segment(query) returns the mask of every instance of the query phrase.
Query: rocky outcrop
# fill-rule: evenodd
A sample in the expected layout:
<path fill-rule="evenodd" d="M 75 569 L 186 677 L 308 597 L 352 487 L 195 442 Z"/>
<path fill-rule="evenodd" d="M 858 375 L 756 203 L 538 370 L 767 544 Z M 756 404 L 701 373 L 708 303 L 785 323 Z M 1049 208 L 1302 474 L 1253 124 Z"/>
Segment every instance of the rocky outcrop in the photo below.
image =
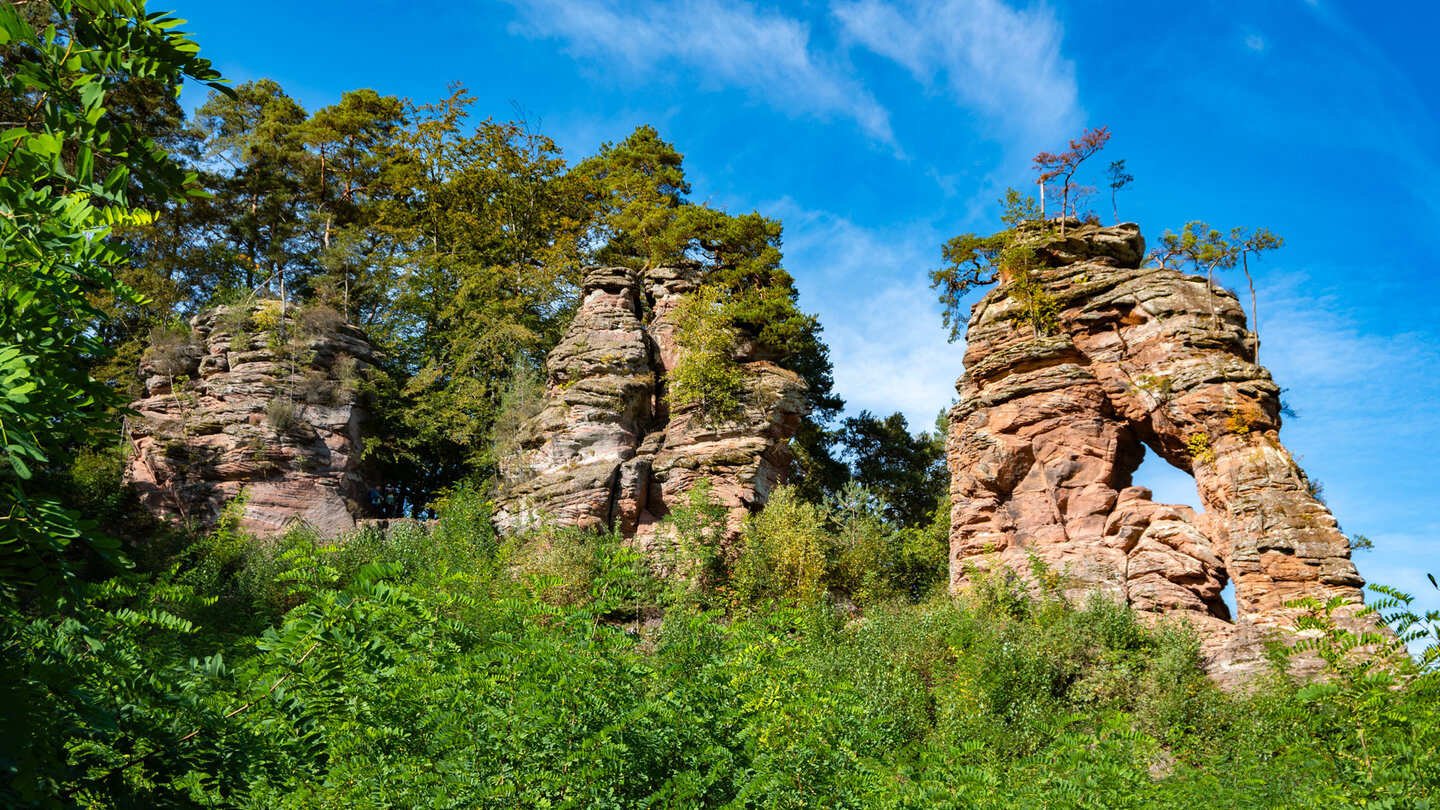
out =
<path fill-rule="evenodd" d="M 357 400 L 355 384 L 378 360 L 365 335 L 332 311 L 322 309 L 282 316 L 277 301 L 248 306 L 211 309 L 193 318 L 189 334 L 157 336 L 141 365 L 145 397 L 130 405 L 137 413 L 126 421 L 133 449 L 126 473 L 146 509 L 158 516 L 206 528 L 214 525 L 224 505 L 243 491 L 247 492 L 241 526 L 259 536 L 274 534 L 301 520 L 328 536 L 352 530 L 367 489 L 359 460 L 364 409 Z"/>
<path fill-rule="evenodd" d="M 658 522 L 702 480 L 710 482 L 712 496 L 729 509 L 731 533 L 738 531 L 745 515 L 763 504 L 772 490 L 783 481 L 791 458 L 788 443 L 808 409 L 806 385 L 799 375 L 757 355 L 752 342 L 743 341 L 737 355 L 746 379 L 739 412 L 723 420 L 710 420 L 694 406 L 671 408 L 665 393 L 665 378 L 682 354 L 675 340 L 674 311 L 680 299 L 699 285 L 704 271 L 695 266 L 654 268 L 643 275 L 627 268 L 586 268 L 580 306 L 567 334 L 548 358 L 546 392 L 541 412 L 523 427 L 521 453 L 501 469 L 506 483 L 497 503 L 497 520 L 503 529 L 515 529 L 545 518 L 571 526 L 612 528 L 650 544 Z"/>
<path fill-rule="evenodd" d="M 1066 237 L 1036 238 L 1037 277 L 1059 313 L 1050 334 L 1038 335 L 1024 319 L 1008 278 L 975 305 L 968 326 L 964 376 L 957 384 L 961 398 L 950 414 L 948 461 L 952 474 L 951 585 L 962 589 L 977 568 L 1000 562 L 1025 571 L 1034 557 L 1067 574 L 1070 594 L 1078 599 L 1096 589 L 1118 596 L 1146 611 L 1184 614 L 1203 630 L 1213 672 L 1227 679 L 1260 665 L 1258 641 L 1266 630 L 1291 624 L 1284 602 L 1304 596 L 1360 601 L 1363 582 L 1349 558 L 1349 543 L 1280 439 L 1279 389 L 1256 360 L 1257 341 L 1234 294 L 1200 277 L 1143 263 L 1144 241 L 1134 224 L 1105 228 L 1073 222 Z M 1194 476 L 1205 512 L 1151 502 L 1150 491 L 1130 485 L 1146 448 Z M 1232 616 L 1220 596 L 1227 581 L 1234 582 L 1237 615 Z"/>

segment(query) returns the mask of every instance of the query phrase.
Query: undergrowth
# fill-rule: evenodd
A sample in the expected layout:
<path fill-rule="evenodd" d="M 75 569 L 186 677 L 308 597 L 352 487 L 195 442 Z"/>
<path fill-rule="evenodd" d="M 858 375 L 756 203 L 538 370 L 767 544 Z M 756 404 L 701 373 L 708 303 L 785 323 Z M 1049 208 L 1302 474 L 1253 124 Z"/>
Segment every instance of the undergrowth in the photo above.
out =
<path fill-rule="evenodd" d="M 1315 605 L 1316 645 L 1330 663 L 1330 680 L 1304 687 L 1273 673 L 1242 694 L 1221 693 L 1202 675 L 1198 642 L 1187 626 L 1149 621 L 1099 594 L 1080 606 L 1062 600 L 1056 578 L 975 573 L 975 586 L 955 599 L 932 589 L 936 575 L 916 576 L 917 563 L 864 568 L 856 558 L 885 560 L 927 544 L 884 523 L 873 500 L 856 492 L 823 508 L 798 504 L 781 491 L 763 516 L 726 540 L 723 511 L 702 495 L 662 527 L 673 549 L 667 576 L 656 576 L 651 557 L 616 535 L 539 526 L 511 538 L 494 533 L 484 493 L 462 488 L 443 499 L 433 529 L 409 522 L 329 543 L 302 527 L 264 542 L 245 535 L 233 508 L 216 531 L 162 573 L 99 585 L 85 613 L 19 624 L 6 635 L 7 688 L 25 709 L 8 721 L 3 796 L 11 806 L 438 807 L 1430 807 L 1440 782 L 1433 766 L 1440 734 L 1435 660 L 1358 666 L 1353 642 Z M 1403 637 L 1412 642 L 1435 628 L 1412 616 Z M 1397 595 L 1384 604 L 1393 619 L 1407 606 Z"/>

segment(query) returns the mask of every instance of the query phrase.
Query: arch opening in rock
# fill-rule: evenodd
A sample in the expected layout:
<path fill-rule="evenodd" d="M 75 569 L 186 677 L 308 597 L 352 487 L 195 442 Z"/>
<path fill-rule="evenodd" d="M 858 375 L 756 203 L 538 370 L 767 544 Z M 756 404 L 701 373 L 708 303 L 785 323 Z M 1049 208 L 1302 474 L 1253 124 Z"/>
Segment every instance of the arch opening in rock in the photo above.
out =
<path fill-rule="evenodd" d="M 1132 477 L 1132 484 L 1149 489 L 1152 493 L 1152 499 L 1158 502 L 1179 504 L 1190 507 L 1198 514 L 1205 512 L 1194 477 L 1188 471 L 1178 468 L 1161 458 L 1152 450 L 1147 447 L 1143 460 Z"/>

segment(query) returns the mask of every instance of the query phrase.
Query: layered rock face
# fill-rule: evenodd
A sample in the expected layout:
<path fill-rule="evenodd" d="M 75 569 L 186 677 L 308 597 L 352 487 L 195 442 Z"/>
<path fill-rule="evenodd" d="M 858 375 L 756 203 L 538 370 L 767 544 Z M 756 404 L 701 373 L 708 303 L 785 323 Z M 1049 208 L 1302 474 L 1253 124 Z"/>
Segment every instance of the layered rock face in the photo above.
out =
<path fill-rule="evenodd" d="M 703 277 L 700 267 L 656 267 L 643 275 L 626 268 L 586 268 L 581 304 L 567 334 L 548 359 L 546 392 L 542 411 L 524 426 L 521 453 L 501 470 L 508 483 L 497 504 L 497 523 L 511 530 L 548 518 L 562 525 L 612 528 L 650 544 L 658 522 L 702 480 L 710 482 L 712 495 L 729 509 L 731 533 L 738 531 L 745 515 L 759 507 L 782 481 L 791 458 L 788 442 L 808 412 L 807 387 L 801 376 L 755 354 L 754 348 L 742 347 L 738 357 L 747 378 L 739 414 L 719 422 L 708 420 L 694 405 L 671 409 L 665 394 L 665 379 L 682 354 L 675 340 L 674 311 L 682 296 L 695 289 Z"/>
<path fill-rule="evenodd" d="M 331 537 L 353 528 L 367 489 L 359 460 L 364 409 L 356 400 L 354 382 L 378 361 L 365 335 L 330 311 L 281 319 L 277 301 L 256 306 L 215 308 L 193 318 L 190 336 L 176 336 L 148 351 L 141 368 L 146 396 L 130 405 L 139 414 L 126 421 L 133 452 L 126 473 L 146 509 L 158 516 L 212 528 L 225 504 L 244 490 L 248 493 L 241 526 L 261 537 L 279 532 L 300 520 Z"/>
<path fill-rule="evenodd" d="M 1304 596 L 1360 601 L 1363 582 L 1349 558 L 1348 542 L 1279 438 L 1279 389 L 1256 360 L 1257 343 L 1236 296 L 1198 276 L 1143 264 L 1144 242 L 1135 224 L 1105 228 L 1074 224 L 1068 235 L 1037 242 L 1038 277 L 1058 308 L 1057 328 L 1037 338 L 1005 280 L 972 308 L 960 401 L 949 414 L 948 461 L 952 474 L 951 589 L 962 588 L 975 568 L 1002 562 L 1024 571 L 1033 556 L 1068 574 L 1072 598 L 1096 589 L 1119 596 L 1142 610 L 1189 615 L 1206 635 L 1213 671 L 1236 672 L 1260 665 L 1259 634 L 1291 623 L 1284 602 Z M 1195 477 L 1204 512 L 1152 502 L 1149 491 L 1130 484 L 1146 448 Z M 1233 580 L 1238 615 L 1231 617 L 1219 594 Z"/>

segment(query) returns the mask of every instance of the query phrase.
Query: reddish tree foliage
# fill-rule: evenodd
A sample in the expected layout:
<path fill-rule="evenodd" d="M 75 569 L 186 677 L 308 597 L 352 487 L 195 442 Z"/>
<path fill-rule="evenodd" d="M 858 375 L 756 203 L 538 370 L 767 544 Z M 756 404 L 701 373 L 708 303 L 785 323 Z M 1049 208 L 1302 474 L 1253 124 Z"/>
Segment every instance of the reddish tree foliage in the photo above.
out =
<path fill-rule="evenodd" d="M 1042 184 L 1058 180 L 1061 190 L 1062 209 L 1060 213 L 1062 235 L 1064 231 L 1066 215 L 1071 212 L 1070 205 L 1074 191 L 1073 178 L 1081 163 L 1104 147 L 1110 138 L 1107 126 L 1096 129 L 1086 129 L 1081 138 L 1071 140 L 1068 151 L 1057 154 L 1042 152 L 1034 157 L 1035 168 L 1040 172 L 1039 179 Z"/>

